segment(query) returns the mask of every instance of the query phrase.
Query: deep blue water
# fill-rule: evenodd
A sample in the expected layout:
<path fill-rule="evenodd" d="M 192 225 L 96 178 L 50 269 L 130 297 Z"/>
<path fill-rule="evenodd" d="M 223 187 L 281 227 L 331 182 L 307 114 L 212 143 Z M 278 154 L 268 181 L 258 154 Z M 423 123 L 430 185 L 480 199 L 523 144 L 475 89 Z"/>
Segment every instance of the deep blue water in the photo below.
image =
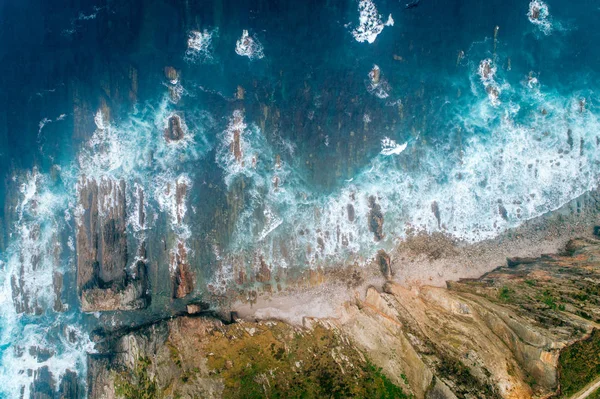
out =
<path fill-rule="evenodd" d="M 532 21 L 528 16 L 530 1 L 422 0 L 417 8 L 405 9 L 404 2 L 380 0 L 361 4 L 376 7 L 373 20 L 378 34 L 360 43 L 353 34 L 360 27 L 358 0 L 317 1 L 22 1 L 0 0 L 0 239 L 2 332 L 0 389 L 9 397 L 32 380 L 24 370 L 44 364 L 57 375 L 68 369 L 83 370 L 89 324 L 110 322 L 109 316 L 81 315 L 74 285 L 75 265 L 73 245 L 77 221 L 77 183 L 83 177 L 127 181 L 129 201 L 134 204 L 137 186 L 146 193 L 148 226 L 127 225 L 132 243 L 147 237 L 150 255 L 159 253 L 159 239 L 168 235 L 170 246 L 182 242 L 190 251 L 190 262 L 198 276 L 194 297 L 226 292 L 239 268 L 253 270 L 261 258 L 274 270 L 301 270 L 348 262 L 366 263 L 380 248 L 390 249 L 411 229 L 442 232 L 468 243 L 490 238 L 598 187 L 598 160 L 600 33 L 596 28 L 600 7 L 594 0 L 531 2 L 543 12 Z M 43 308 L 41 316 L 19 314 L 13 307 L 11 277 L 24 268 L 27 291 Z M 52 311 L 52 272 L 64 272 L 66 313 Z M 169 117 L 177 114 L 186 126 L 184 141 L 167 144 L 162 133 Z M 381 207 L 384 218 L 382 237 L 376 239 L 367 222 L 371 195 Z M 177 180 L 189 186 L 184 206 L 179 208 L 165 188 Z M 40 362 L 20 350 L 35 345 L 49 348 L 55 355 Z M 257 51 L 250 57 L 235 46 L 246 29 Z M 238 127 L 241 133 L 241 161 L 231 153 L 232 134 Z M 176 83 L 164 77 L 167 65 L 180 71 Z M 67 323 L 77 330 L 78 339 L 65 340 Z M 34 267 L 31 259 L 42 257 L 44 261 Z M 369 76 L 377 65 L 380 79 Z M 245 98 L 235 99 L 239 85 Z M 385 25 L 391 13 L 393 26 Z M 169 97 L 169 89 L 180 94 Z"/>

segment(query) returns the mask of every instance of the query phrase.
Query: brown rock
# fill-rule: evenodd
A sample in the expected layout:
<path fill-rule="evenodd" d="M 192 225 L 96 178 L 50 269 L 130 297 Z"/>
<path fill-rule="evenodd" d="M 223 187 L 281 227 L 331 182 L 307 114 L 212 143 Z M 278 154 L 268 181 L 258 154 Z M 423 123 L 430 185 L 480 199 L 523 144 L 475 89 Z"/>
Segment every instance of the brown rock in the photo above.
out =
<path fill-rule="evenodd" d="M 83 177 L 78 184 L 79 204 L 83 211 L 79 218 L 77 228 L 77 287 L 81 295 L 83 311 L 138 309 L 146 305 L 145 296 L 147 278 L 143 262 L 137 262 L 135 276 L 129 276 L 126 271 L 128 254 L 126 227 L 127 223 L 126 206 L 126 182 L 109 179 L 96 180 Z"/>
<path fill-rule="evenodd" d="M 271 280 L 271 271 L 265 261 L 261 258 L 260 263 L 260 268 L 256 275 L 256 281 L 258 282 L 265 283 Z"/>
<path fill-rule="evenodd" d="M 244 100 L 245 94 L 245 89 L 241 86 L 237 85 L 236 99 L 240 100 Z"/>
<path fill-rule="evenodd" d="M 170 81 L 174 81 L 179 79 L 180 75 L 178 71 L 173 67 L 169 66 L 168 66 L 164 68 L 164 73 L 166 78 Z"/>
<path fill-rule="evenodd" d="M 195 276 L 191 271 L 190 267 L 187 261 L 187 252 L 184 244 L 180 242 L 176 253 L 174 256 L 174 261 L 176 265 L 175 271 L 174 282 L 175 287 L 174 290 L 174 298 L 183 298 L 193 291 L 194 288 Z"/>
<path fill-rule="evenodd" d="M 168 128 L 166 128 L 164 132 L 164 136 L 167 142 L 176 142 L 182 140 L 184 137 L 184 132 L 182 126 L 181 119 L 178 115 L 174 115 L 169 118 L 168 123 Z"/>

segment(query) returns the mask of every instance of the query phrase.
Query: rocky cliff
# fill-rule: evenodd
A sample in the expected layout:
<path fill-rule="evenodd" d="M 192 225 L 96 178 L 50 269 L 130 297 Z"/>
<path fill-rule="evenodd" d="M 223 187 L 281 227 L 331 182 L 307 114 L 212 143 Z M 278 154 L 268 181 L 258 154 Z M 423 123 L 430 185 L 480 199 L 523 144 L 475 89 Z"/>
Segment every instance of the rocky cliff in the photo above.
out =
<path fill-rule="evenodd" d="M 224 322 L 195 315 L 187 315 L 159 322 L 137 329 L 98 336 L 100 352 L 89 357 L 88 390 L 89 398 L 194 397 L 366 397 L 467 398 L 538 398 L 573 394 L 595 378 L 600 368 L 600 338 L 595 329 L 600 327 L 600 241 L 591 239 L 571 240 L 563 254 L 509 259 L 507 264 L 479 278 L 449 283 L 446 288 L 424 286 L 404 287 L 389 280 L 380 290 L 370 286 L 364 295 L 343 304 L 335 318 L 304 318 L 301 326 L 273 320 Z"/>

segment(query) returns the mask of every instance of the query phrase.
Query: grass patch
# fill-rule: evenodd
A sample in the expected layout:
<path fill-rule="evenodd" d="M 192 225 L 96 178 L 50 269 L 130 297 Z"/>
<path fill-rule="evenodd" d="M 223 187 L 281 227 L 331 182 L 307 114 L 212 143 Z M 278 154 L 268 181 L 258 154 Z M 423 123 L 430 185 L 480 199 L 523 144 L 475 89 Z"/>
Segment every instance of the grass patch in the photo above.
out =
<path fill-rule="evenodd" d="M 133 371 L 125 371 L 117 374 L 115 381 L 115 393 L 119 398 L 126 399 L 157 399 L 161 397 L 156 382 L 149 376 L 148 371 L 151 364 L 150 360 L 147 358 L 139 358 Z"/>
<path fill-rule="evenodd" d="M 506 286 L 503 286 L 500 290 L 498 294 L 498 297 L 500 301 L 505 302 L 510 302 L 515 291 Z"/>
<path fill-rule="evenodd" d="M 568 397 L 580 390 L 600 375 L 600 330 L 594 330 L 589 338 L 578 342 L 564 349 L 561 353 L 559 359 L 559 368 L 561 392 L 564 397 Z"/>
<path fill-rule="evenodd" d="M 410 397 L 378 368 L 356 350 L 342 340 L 335 332 L 318 326 L 310 332 L 295 335 L 291 327 L 280 324 L 275 327 L 260 329 L 251 336 L 246 335 L 240 338 L 240 330 L 230 332 L 239 338 L 233 339 L 226 335 L 212 340 L 208 349 L 216 355 L 209 358 L 209 367 L 223 378 L 225 387 L 223 398 L 254 398 L 345 398 L 352 397 L 363 398 L 402 399 Z"/>

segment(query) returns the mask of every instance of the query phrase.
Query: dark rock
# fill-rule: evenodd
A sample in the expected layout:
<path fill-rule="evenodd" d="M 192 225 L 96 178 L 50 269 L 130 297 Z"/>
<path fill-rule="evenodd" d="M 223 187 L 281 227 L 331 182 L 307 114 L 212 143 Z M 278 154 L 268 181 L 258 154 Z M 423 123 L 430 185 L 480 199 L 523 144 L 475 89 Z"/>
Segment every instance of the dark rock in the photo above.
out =
<path fill-rule="evenodd" d="M 41 368 L 34 371 L 34 380 L 31 387 L 30 396 L 31 399 L 54 399 L 55 389 L 55 383 L 54 379 L 47 366 Z"/>
<path fill-rule="evenodd" d="M 126 182 L 108 179 L 96 180 L 83 178 L 78 185 L 79 195 L 79 203 L 83 210 L 77 225 L 77 284 L 82 301 L 82 310 L 87 311 L 135 309 L 146 306 L 145 295 L 146 279 L 145 266 L 137 264 L 134 277 L 126 273 L 128 253 L 126 227 L 127 223 L 126 206 Z"/>
<path fill-rule="evenodd" d="M 182 127 L 181 118 L 177 115 L 172 115 L 168 120 L 168 127 L 169 128 L 165 129 L 164 136 L 167 142 L 174 142 L 182 140 L 184 137 L 184 132 Z"/>
<path fill-rule="evenodd" d="M 29 354 L 33 357 L 35 357 L 38 363 L 41 363 L 46 361 L 51 358 L 53 354 L 49 349 L 35 346 L 33 346 L 29 348 Z"/>
<path fill-rule="evenodd" d="M 60 312 L 64 311 L 63 303 L 61 298 L 63 285 L 63 274 L 59 272 L 54 272 L 53 277 L 54 299 L 54 304 L 53 308 L 55 312 Z"/>
<path fill-rule="evenodd" d="M 436 201 L 433 201 L 431 205 L 431 208 L 434 215 L 437 221 L 438 227 L 439 228 L 441 227 L 441 223 L 440 212 L 438 204 Z"/>
<path fill-rule="evenodd" d="M 499 204 L 498 207 L 498 211 L 500 215 L 504 220 L 508 220 L 508 216 L 506 208 L 501 204 Z"/>
<path fill-rule="evenodd" d="M 391 263 L 391 257 L 383 249 L 378 251 L 377 256 L 377 262 L 379 266 L 381 272 L 384 277 L 388 280 L 390 280 L 394 274 Z"/>
<path fill-rule="evenodd" d="M 353 222 L 355 218 L 355 210 L 353 205 L 352 204 L 348 204 L 347 206 L 347 210 L 348 220 L 351 222 Z"/>
<path fill-rule="evenodd" d="M 379 241 L 384 238 L 383 229 L 384 218 L 379 204 L 377 204 L 375 196 L 369 196 L 369 208 L 371 209 L 368 217 L 369 229 L 374 235 L 375 240 Z"/>
<path fill-rule="evenodd" d="M 536 262 L 538 260 L 535 258 L 528 258 L 515 257 L 511 258 L 507 258 L 507 265 L 509 268 L 513 268 L 520 265 L 527 264 L 532 264 Z"/>
<path fill-rule="evenodd" d="M 598 237 L 600 237 L 600 226 L 594 226 L 593 234 Z"/>
<path fill-rule="evenodd" d="M 74 372 L 67 370 L 61 380 L 59 388 L 58 399 L 79 399 L 84 397 L 83 393 L 84 393 L 83 389 L 78 379 L 78 375 Z"/>

